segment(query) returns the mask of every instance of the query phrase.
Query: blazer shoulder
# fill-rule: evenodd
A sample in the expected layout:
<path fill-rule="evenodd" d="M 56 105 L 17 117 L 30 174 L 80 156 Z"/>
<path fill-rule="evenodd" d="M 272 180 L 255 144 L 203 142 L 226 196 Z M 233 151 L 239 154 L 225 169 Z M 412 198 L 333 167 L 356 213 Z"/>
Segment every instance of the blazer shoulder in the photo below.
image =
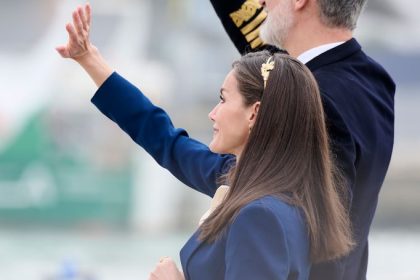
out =
<path fill-rule="evenodd" d="M 236 218 L 231 225 L 229 229 L 226 241 L 226 253 L 225 258 L 227 279 L 284 279 L 288 278 L 290 274 L 298 274 L 307 275 L 309 266 L 309 243 L 305 223 L 300 213 L 299 208 L 288 204 L 277 197 L 268 196 L 251 202 L 242 208 Z M 244 267 L 243 263 L 248 263 Z"/>

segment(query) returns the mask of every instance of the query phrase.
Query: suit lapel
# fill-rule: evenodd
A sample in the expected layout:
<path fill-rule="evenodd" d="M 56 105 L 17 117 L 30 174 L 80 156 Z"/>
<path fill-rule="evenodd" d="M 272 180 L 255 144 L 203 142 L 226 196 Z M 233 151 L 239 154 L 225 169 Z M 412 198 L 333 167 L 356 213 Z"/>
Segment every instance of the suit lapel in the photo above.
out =
<path fill-rule="evenodd" d="M 334 48 L 329 50 L 314 58 L 306 64 L 311 71 L 313 71 L 323 66 L 340 61 L 353 54 L 361 50 L 361 47 L 357 41 L 353 38 L 348 41 Z"/>

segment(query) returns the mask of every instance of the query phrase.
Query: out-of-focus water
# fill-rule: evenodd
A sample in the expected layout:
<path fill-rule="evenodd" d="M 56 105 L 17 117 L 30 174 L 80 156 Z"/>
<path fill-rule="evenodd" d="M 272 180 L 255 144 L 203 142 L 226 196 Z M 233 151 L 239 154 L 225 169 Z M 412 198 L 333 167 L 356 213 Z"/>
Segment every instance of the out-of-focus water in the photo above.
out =
<path fill-rule="evenodd" d="M 146 236 L 133 234 L 71 233 L 49 232 L 9 232 L 0 232 L 0 280 L 51 280 L 66 279 L 115 280 L 119 279 L 130 280 L 147 279 L 148 275 L 161 256 L 169 256 L 173 258 L 179 263 L 178 252 L 189 237 L 189 233 L 150 235 Z M 370 255 L 368 275 L 368 280 L 420 280 L 420 232 L 384 231 L 371 233 L 370 244 Z M 60 274 L 65 276 L 58 278 Z"/>
<path fill-rule="evenodd" d="M 373 232 L 370 237 L 370 245 L 368 275 L 367 274 L 369 280 L 420 280 L 420 231 L 412 231 L 408 232 L 400 231 L 392 231 L 390 232 Z"/>

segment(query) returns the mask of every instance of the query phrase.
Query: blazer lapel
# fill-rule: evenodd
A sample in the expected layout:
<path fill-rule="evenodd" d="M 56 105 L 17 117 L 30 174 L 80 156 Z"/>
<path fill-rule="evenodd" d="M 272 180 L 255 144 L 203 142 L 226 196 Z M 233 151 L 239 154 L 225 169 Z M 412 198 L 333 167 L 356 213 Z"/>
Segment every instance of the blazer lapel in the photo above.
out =
<path fill-rule="evenodd" d="M 193 255 L 203 242 L 199 241 L 200 230 L 198 229 L 193 235 L 187 242 L 181 250 L 180 253 L 180 257 L 182 261 L 183 268 L 186 279 L 190 278 L 188 271 L 189 271 L 189 263 Z M 200 220 L 199 225 L 220 205 L 225 198 L 229 190 L 229 186 L 221 185 L 217 190 L 211 202 L 210 208 L 203 216 Z"/>
<path fill-rule="evenodd" d="M 180 256 L 182 263 L 183 268 L 186 279 L 190 279 L 189 273 L 189 263 L 193 255 L 203 242 L 199 241 L 198 237 L 199 237 L 200 232 L 198 229 L 194 234 L 187 242 L 181 250 L 180 252 Z"/>

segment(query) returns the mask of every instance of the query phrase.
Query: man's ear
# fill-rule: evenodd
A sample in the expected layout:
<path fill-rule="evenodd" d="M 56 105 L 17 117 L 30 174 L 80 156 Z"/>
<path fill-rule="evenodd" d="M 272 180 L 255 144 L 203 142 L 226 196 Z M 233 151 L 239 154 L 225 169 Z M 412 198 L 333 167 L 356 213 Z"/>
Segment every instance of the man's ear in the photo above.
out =
<path fill-rule="evenodd" d="M 311 0 L 296 0 L 292 1 L 294 2 L 294 7 L 295 11 L 297 11 L 302 9 L 310 2 L 308 1 L 313 1 Z"/>
<path fill-rule="evenodd" d="M 250 110 L 249 123 L 249 127 L 252 128 L 254 126 L 259 110 L 261 102 L 259 101 L 257 102 L 256 102 L 252 105 L 251 106 Z"/>

